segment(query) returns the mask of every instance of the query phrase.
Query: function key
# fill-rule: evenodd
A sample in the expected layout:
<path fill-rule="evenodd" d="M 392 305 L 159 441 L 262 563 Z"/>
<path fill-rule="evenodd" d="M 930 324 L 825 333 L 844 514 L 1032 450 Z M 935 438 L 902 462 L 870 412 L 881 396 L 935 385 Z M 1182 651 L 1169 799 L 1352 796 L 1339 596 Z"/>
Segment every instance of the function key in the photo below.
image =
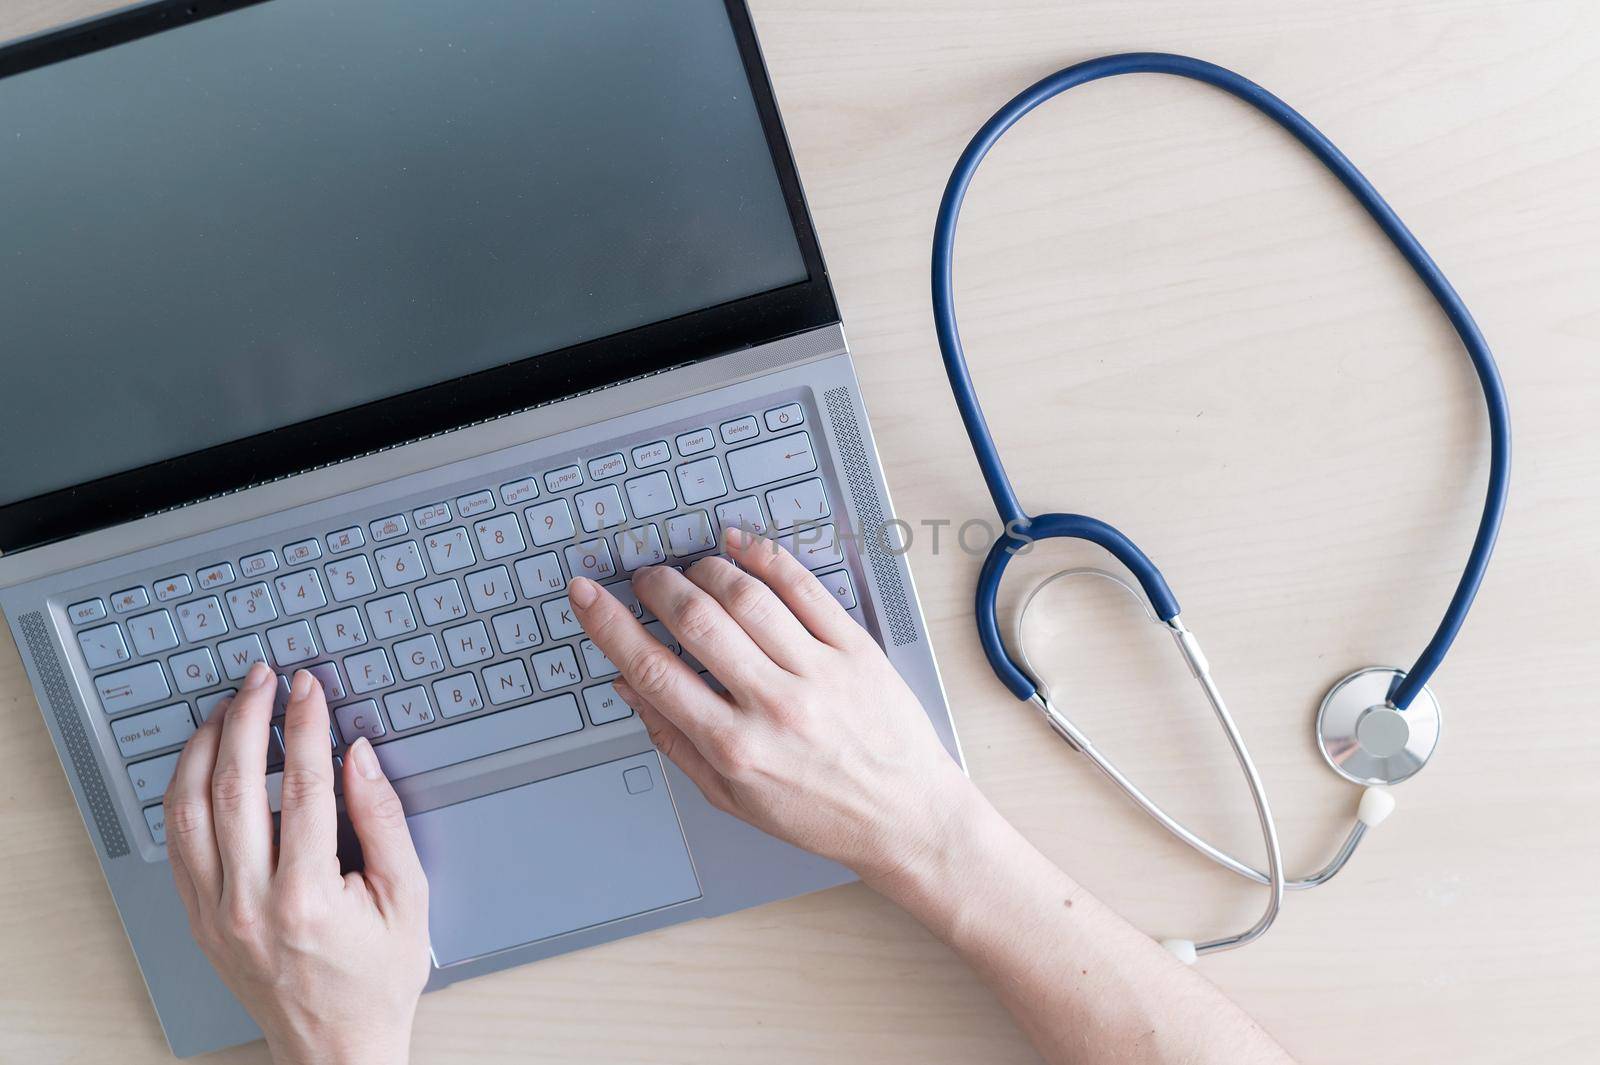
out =
<path fill-rule="evenodd" d="M 154 587 L 155 596 L 158 601 L 165 602 L 191 594 L 191 583 L 187 575 L 176 575 L 157 582 Z"/>
<path fill-rule="evenodd" d="M 287 545 L 283 550 L 286 564 L 292 566 L 315 560 L 321 557 L 321 546 L 317 540 L 313 538 Z"/>
<path fill-rule="evenodd" d="M 672 458 L 670 449 L 666 441 L 662 440 L 632 448 L 632 455 L 635 468 L 642 469 L 668 462 Z"/>
<path fill-rule="evenodd" d="M 452 516 L 448 503 L 442 501 L 414 510 L 412 515 L 415 526 L 418 530 L 425 530 L 451 522 Z"/>
<path fill-rule="evenodd" d="M 199 587 L 204 590 L 231 583 L 235 578 L 232 565 L 228 563 L 218 563 L 200 571 L 197 575 Z"/>
<path fill-rule="evenodd" d="M 117 613 L 123 613 L 146 606 L 149 601 L 148 595 L 142 587 L 135 587 L 113 593 L 111 597 L 111 606 L 113 611 Z M 231 567 L 227 567 L 228 579 L 232 580 L 232 572 Z"/>
<path fill-rule="evenodd" d="M 102 619 L 107 615 L 106 607 L 101 599 L 94 598 L 69 605 L 67 611 L 72 624 L 82 624 Z M 183 579 L 187 584 L 187 578 Z"/>
<path fill-rule="evenodd" d="M 537 497 L 538 493 L 536 482 L 531 478 L 525 478 L 502 485 L 499 490 L 502 501 L 507 507 L 513 507 Z"/>
<path fill-rule="evenodd" d="M 382 542 L 393 539 L 408 532 L 408 527 L 405 517 L 399 513 L 391 516 L 372 521 L 369 526 L 374 542 Z"/>
<path fill-rule="evenodd" d="M 682 434 L 676 437 L 676 445 L 680 455 L 686 457 L 710 450 L 715 447 L 716 439 L 711 429 L 707 427 Z"/>
<path fill-rule="evenodd" d="M 329 550 L 334 553 L 338 553 L 359 548 L 365 545 L 365 536 L 359 526 L 354 526 L 330 533 L 326 537 Z"/>
<path fill-rule="evenodd" d="M 805 419 L 803 408 L 797 403 L 792 403 L 766 411 L 764 417 L 767 428 L 772 431 L 778 431 L 798 426 L 804 423 Z"/>
<path fill-rule="evenodd" d="M 545 474 L 545 483 L 548 490 L 553 493 L 579 486 L 583 483 L 582 473 L 576 465 L 572 465 Z"/>
<path fill-rule="evenodd" d="M 246 557 L 240 560 L 240 570 L 242 575 L 246 577 L 258 576 L 276 571 L 279 565 L 276 555 L 273 551 L 267 550 Z"/>
<path fill-rule="evenodd" d="M 457 498 L 457 511 L 463 519 L 493 510 L 496 504 L 493 493 L 486 489 Z"/>
<path fill-rule="evenodd" d="M 736 443 L 751 439 L 759 435 L 759 424 L 753 414 L 738 419 L 723 423 L 720 427 L 720 434 L 724 442 L 729 444 Z"/>
<path fill-rule="evenodd" d="M 619 453 L 605 456 L 589 460 L 587 465 L 590 478 L 594 480 L 602 480 L 625 473 L 627 468 L 625 458 Z"/>

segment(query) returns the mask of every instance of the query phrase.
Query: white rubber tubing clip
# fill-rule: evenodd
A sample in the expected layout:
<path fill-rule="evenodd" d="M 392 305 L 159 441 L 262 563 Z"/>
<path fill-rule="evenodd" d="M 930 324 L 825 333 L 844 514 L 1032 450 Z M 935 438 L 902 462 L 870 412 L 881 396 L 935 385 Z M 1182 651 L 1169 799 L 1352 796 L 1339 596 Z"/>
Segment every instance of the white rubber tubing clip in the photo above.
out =
<path fill-rule="evenodd" d="M 1186 965 L 1191 965 L 1195 964 L 1197 957 L 1195 945 L 1192 940 L 1184 939 L 1169 938 L 1160 941 L 1160 945 L 1175 957 Z"/>

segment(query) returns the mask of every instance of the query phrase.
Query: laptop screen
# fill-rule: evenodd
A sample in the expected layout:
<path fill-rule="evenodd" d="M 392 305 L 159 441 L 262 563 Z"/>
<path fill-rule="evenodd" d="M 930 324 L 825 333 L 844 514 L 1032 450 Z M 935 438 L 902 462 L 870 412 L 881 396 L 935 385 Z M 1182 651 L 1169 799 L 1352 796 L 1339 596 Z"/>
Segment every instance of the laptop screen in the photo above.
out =
<path fill-rule="evenodd" d="M 276 431 L 520 362 L 534 369 L 454 410 L 445 395 L 392 410 L 418 430 L 433 431 L 532 404 L 710 352 L 641 336 L 635 351 L 596 350 L 540 377 L 536 365 L 548 354 L 810 281 L 804 223 L 776 165 L 786 161 L 774 116 L 763 117 L 729 9 L 722 1 L 531 3 L 526 0 L 269 0 L 0 78 L 0 339 L 6 413 L 0 425 L 0 507 L 170 460 Z M 345 440 L 353 430 L 307 436 L 337 442 L 334 454 L 299 454 L 298 469 L 398 441 L 372 429 L 372 440 Z M 292 470 L 250 468 L 249 452 L 236 453 L 238 486 Z M 721 330 L 727 348 L 763 339 L 759 323 L 748 337 Z"/>

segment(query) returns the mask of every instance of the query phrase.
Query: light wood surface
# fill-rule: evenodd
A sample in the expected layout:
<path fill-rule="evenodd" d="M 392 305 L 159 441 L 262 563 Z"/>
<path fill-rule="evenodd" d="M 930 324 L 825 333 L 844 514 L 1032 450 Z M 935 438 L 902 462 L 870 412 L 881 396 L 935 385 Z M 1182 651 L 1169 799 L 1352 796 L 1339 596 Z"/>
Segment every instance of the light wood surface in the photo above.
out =
<path fill-rule="evenodd" d="M 1585 0 L 1209 0 L 755 2 L 756 20 L 832 272 L 898 513 L 910 522 L 992 516 L 942 375 L 930 325 L 926 277 L 930 226 L 948 168 L 971 132 L 1011 93 L 1065 62 L 1119 49 L 1181 50 L 1242 70 L 1303 110 L 1364 168 L 1462 290 L 1499 355 L 1515 414 L 1513 499 L 1495 564 L 1455 652 L 1435 681 L 1447 722 L 1436 764 L 1397 791 L 1399 809 L 1333 886 L 1290 898 L 1277 930 L 1256 947 L 1203 962 L 1206 972 L 1306 1061 L 1569 1062 L 1592 1060 L 1600 1033 L 1600 742 L 1596 637 L 1600 362 L 1600 9 Z M 1480 507 L 1487 456 L 1481 401 L 1463 354 L 1419 284 L 1333 181 L 1260 117 L 1218 94 L 1168 80 L 1126 79 L 1084 88 L 1030 118 L 994 153 L 970 196 L 959 251 L 959 307 L 979 386 L 1026 506 L 1097 514 L 1125 529 L 1164 566 L 1258 757 L 1295 868 L 1321 862 L 1347 823 L 1356 795 L 1321 764 L 1310 737 L 1315 704 L 1333 681 L 1359 665 L 1409 662 L 1431 631 L 1457 577 Z M 467 983 L 424 999 L 415 1036 L 417 1062 L 1026 1062 L 1036 1058 L 989 995 L 945 948 L 862 887 L 851 887 L 660 932 Z M 168 1053 L 10 640 L 0 645 L 0 1058 L 8 1062 L 161 1062 Z M 1253 916 L 1261 895 L 1162 836 L 995 683 L 979 655 L 969 616 L 977 560 L 922 532 L 912 564 L 973 777 L 1007 816 L 1082 882 L 1152 933 L 1193 935 L 1236 928 Z M 1086 724 L 1153 792 L 1220 839 L 1255 854 L 1247 799 L 1207 711 L 1169 647 L 1120 597 L 1063 590 L 1036 634 Z M 107 8 L 102 0 L 0 0 L 0 39 Z M 1051 549 L 1028 561 L 1033 574 L 1093 552 Z M 263 1062 L 259 1043 L 213 1060 Z"/>

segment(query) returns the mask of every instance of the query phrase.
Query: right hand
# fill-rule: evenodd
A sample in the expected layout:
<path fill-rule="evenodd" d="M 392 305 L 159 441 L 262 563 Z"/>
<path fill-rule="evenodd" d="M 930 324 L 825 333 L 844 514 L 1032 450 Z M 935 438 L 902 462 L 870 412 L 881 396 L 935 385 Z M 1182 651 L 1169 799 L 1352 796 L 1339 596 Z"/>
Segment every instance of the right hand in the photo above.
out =
<path fill-rule="evenodd" d="M 785 841 L 847 865 L 869 882 L 894 875 L 937 845 L 944 827 L 977 794 L 938 740 L 922 707 L 869 635 L 857 625 L 810 572 L 772 541 L 730 528 L 725 547 L 742 569 L 719 557 L 702 558 L 682 574 L 668 567 L 641 568 L 632 579 L 637 596 L 728 691 L 722 695 L 646 631 L 628 609 L 596 583 L 577 578 L 568 593 L 586 632 L 621 671 L 615 690 L 640 716 L 656 746 L 690 777 L 713 805 Z"/>

